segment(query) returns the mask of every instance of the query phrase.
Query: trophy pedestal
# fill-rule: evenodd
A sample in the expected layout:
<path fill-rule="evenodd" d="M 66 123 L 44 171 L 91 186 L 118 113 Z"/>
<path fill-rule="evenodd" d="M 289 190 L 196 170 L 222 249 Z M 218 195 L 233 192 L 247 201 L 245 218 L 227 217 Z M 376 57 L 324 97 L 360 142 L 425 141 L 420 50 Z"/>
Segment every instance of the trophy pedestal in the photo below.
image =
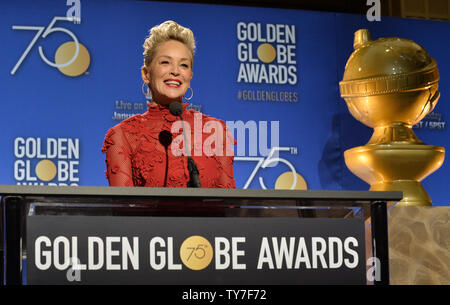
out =
<path fill-rule="evenodd" d="M 370 190 L 377 191 L 403 191 L 403 199 L 397 204 L 401 206 L 432 206 L 431 199 L 423 187 L 420 182 L 429 175 L 438 169 L 443 163 L 445 155 L 445 150 L 443 147 L 423 144 L 409 144 L 391 143 L 389 144 L 371 144 L 350 149 L 344 152 L 345 162 L 350 171 L 370 185 Z"/>

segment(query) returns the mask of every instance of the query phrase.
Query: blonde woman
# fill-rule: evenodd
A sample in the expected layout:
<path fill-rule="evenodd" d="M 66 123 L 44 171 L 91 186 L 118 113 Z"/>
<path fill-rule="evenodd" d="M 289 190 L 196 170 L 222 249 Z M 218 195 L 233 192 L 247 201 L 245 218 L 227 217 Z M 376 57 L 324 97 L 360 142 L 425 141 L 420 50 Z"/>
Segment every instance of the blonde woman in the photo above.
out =
<path fill-rule="evenodd" d="M 191 177 L 188 168 L 188 156 L 190 155 L 196 164 L 201 187 L 212 188 L 236 188 L 233 173 L 233 155 L 231 146 L 234 142 L 223 121 L 215 119 L 192 110 L 186 110 L 187 103 L 182 104 L 181 112 L 182 121 L 180 126 L 181 118 L 171 112 L 169 107 L 173 103 L 181 103 L 187 93 L 191 99 L 193 91 L 189 84 L 193 76 L 193 60 L 195 52 L 195 40 L 191 30 L 172 21 L 167 21 L 152 28 L 144 43 L 144 64 L 141 70 L 145 95 L 151 95 L 151 102 L 146 113 L 133 116 L 110 129 L 106 135 L 102 151 L 106 156 L 106 175 L 110 186 L 186 187 L 190 182 Z M 184 128 L 185 134 L 181 133 Z"/>

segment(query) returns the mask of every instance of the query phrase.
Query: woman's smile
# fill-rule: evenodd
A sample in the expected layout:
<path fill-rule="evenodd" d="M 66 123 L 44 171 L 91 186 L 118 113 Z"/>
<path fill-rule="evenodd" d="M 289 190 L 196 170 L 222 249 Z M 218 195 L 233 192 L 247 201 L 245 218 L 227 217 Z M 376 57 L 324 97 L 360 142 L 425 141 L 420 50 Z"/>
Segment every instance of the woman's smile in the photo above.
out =
<path fill-rule="evenodd" d="M 182 82 L 180 80 L 176 79 L 168 79 L 163 82 L 169 87 L 174 88 L 179 88 L 181 86 Z"/>

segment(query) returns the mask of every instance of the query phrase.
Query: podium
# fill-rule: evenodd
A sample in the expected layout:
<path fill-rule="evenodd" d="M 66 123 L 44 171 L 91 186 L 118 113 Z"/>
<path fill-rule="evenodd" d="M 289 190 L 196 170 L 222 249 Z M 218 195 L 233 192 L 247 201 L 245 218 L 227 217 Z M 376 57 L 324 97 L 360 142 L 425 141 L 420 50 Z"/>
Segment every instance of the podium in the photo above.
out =
<path fill-rule="evenodd" d="M 265 285 L 330 284 L 389 284 L 387 207 L 402 199 L 402 192 L 339 191 L 315 191 L 166 188 L 33 186 L 0 185 L 2 217 L 1 227 L 2 263 L 3 285 L 48 284 L 140 284 L 163 285 Z"/>

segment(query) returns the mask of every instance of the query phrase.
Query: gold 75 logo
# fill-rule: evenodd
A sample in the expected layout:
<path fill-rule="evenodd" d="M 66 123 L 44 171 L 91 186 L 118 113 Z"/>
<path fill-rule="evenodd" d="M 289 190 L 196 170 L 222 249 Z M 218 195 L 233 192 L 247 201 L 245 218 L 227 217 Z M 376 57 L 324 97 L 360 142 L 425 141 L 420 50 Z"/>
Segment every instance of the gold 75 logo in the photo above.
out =
<path fill-rule="evenodd" d="M 47 27 L 43 26 L 35 26 L 15 25 L 11 26 L 13 30 L 20 30 L 35 31 L 37 32 L 12 69 L 10 74 L 14 75 L 30 52 L 40 37 L 45 38 L 53 33 L 60 32 L 67 34 L 72 40 L 62 44 L 57 50 L 55 54 L 55 62 L 51 61 L 44 53 L 42 46 L 38 46 L 39 55 L 44 62 L 48 65 L 59 69 L 64 74 L 70 76 L 78 76 L 85 72 L 89 66 L 90 62 L 90 56 L 85 46 L 82 45 L 74 33 L 67 29 L 62 27 L 56 27 L 55 24 L 58 21 L 67 21 L 72 22 L 74 17 L 54 17 Z"/>

